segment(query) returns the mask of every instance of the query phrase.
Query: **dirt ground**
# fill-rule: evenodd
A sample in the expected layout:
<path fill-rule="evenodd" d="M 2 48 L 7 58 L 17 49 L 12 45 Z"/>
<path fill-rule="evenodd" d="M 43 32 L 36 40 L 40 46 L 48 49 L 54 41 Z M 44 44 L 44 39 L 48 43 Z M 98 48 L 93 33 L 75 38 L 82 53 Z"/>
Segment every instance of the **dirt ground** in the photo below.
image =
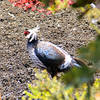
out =
<path fill-rule="evenodd" d="M 11 100 L 20 100 L 20 98 L 23 94 L 23 91 L 28 88 L 27 87 L 26 84 L 31 82 L 35 78 L 33 69 L 34 65 L 34 63 L 32 63 L 27 52 L 26 45 L 27 41 L 24 36 L 23 33 L 25 29 L 29 29 L 39 25 L 40 27 L 39 37 L 43 40 L 45 40 L 50 41 L 63 48 L 71 54 L 76 56 L 77 55 L 75 51 L 82 46 L 87 44 L 90 40 L 93 40 L 96 34 L 96 32 L 92 29 L 90 28 L 87 20 L 85 19 L 83 19 L 79 21 L 77 19 L 78 12 L 70 9 L 63 10 L 59 12 L 58 11 L 55 15 L 51 15 L 43 18 L 40 14 L 38 15 L 37 16 L 36 12 L 28 11 L 26 12 L 21 9 L 14 7 L 6 0 L 1 0 L 0 3 L 0 92 L 2 96 L 2 99 Z"/>

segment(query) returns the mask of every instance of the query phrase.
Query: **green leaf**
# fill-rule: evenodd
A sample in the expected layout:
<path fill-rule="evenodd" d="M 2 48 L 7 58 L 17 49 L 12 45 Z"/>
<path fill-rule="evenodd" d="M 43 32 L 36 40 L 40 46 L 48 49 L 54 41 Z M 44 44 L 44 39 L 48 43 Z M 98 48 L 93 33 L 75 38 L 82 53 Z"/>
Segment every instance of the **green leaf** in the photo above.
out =
<path fill-rule="evenodd" d="M 26 95 L 33 99 L 36 97 L 30 93 L 26 91 L 24 91 L 25 95 Z"/>
<path fill-rule="evenodd" d="M 93 75 L 94 71 L 91 69 L 87 67 L 83 67 L 81 68 L 73 68 L 68 72 L 65 73 L 62 77 L 62 79 L 67 86 L 70 85 L 78 86 L 83 83 L 85 82 L 89 82 L 93 77 Z"/>
<path fill-rule="evenodd" d="M 86 5 L 94 2 L 94 0 L 73 0 L 75 3 L 71 6 L 75 8 L 78 7 L 84 7 Z"/>
<path fill-rule="evenodd" d="M 88 47 L 84 47 L 80 48 L 79 53 L 80 51 L 80 57 L 88 60 L 89 61 L 90 61 L 95 65 L 93 65 L 95 69 L 98 69 L 96 70 L 100 69 L 100 35 L 99 35 L 95 38 L 97 39 L 93 41 L 86 46 Z"/>

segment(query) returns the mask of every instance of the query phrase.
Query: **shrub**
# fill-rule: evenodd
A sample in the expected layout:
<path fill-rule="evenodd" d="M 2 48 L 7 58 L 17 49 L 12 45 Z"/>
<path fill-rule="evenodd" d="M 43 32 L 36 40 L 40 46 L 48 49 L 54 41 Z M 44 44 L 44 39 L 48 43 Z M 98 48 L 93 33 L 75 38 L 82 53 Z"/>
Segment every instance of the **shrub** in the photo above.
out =
<path fill-rule="evenodd" d="M 99 93 L 100 95 L 100 79 L 96 79 L 93 85 L 89 87 L 91 87 L 90 93 L 91 97 L 90 95 L 89 99 L 88 98 L 88 85 L 85 83 L 83 83 L 78 87 L 77 88 L 72 85 L 70 87 L 68 84 L 68 87 L 66 83 L 65 85 L 60 79 L 58 79 L 55 77 L 52 79 L 49 77 L 47 72 L 45 71 L 47 70 L 45 70 L 40 73 L 37 69 L 36 74 L 36 78 L 38 79 L 33 80 L 33 84 L 28 84 L 28 89 L 29 89 L 28 91 L 24 91 L 25 95 L 25 96 L 22 97 L 22 100 L 26 100 L 27 95 L 29 98 L 29 100 L 35 99 L 36 100 L 75 100 L 76 97 L 76 100 L 87 100 L 87 99 L 89 100 L 96 100 L 96 94 Z"/>

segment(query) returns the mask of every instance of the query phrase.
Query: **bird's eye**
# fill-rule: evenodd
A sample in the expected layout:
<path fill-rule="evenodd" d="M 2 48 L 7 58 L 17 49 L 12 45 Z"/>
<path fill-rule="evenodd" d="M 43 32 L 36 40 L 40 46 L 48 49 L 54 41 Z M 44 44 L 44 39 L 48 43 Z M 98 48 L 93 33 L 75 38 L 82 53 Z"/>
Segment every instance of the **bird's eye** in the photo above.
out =
<path fill-rule="evenodd" d="M 25 32 L 24 30 L 24 35 L 27 36 L 30 32 L 26 30 Z"/>

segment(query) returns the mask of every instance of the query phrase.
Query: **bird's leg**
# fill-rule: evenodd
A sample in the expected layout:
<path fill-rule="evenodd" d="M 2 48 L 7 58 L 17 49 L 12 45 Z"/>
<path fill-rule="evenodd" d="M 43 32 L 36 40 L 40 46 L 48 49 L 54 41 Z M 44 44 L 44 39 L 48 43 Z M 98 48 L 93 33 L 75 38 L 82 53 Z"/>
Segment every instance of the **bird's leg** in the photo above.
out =
<path fill-rule="evenodd" d="M 57 71 L 54 67 L 54 69 L 50 67 L 48 67 L 47 70 L 49 74 L 50 74 L 52 78 L 57 75 Z"/>

